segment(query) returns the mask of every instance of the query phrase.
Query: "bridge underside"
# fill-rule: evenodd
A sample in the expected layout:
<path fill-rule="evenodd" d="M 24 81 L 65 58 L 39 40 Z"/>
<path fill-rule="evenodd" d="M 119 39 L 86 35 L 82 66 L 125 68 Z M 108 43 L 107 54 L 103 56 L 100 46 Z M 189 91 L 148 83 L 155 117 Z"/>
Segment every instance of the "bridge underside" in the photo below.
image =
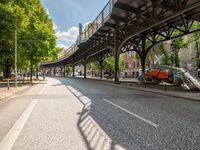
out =
<path fill-rule="evenodd" d="M 98 24 L 98 28 L 95 30 L 93 29 L 92 35 L 88 37 L 88 39 L 78 44 L 78 49 L 74 53 L 67 57 L 55 61 L 43 63 L 42 66 L 47 67 L 68 64 L 72 64 L 74 67 L 74 63 L 82 61 L 86 69 L 86 63 L 98 60 L 102 65 L 102 62 L 105 58 L 110 56 L 114 56 L 115 64 L 115 81 L 117 82 L 119 78 L 119 54 L 125 52 L 129 51 L 133 51 L 137 52 L 140 57 L 143 73 L 145 69 L 145 61 L 148 53 L 153 46 L 161 42 L 165 41 L 181 36 L 195 32 L 199 31 L 200 27 L 195 27 L 192 25 L 196 22 L 200 22 L 200 0 L 154 0 L 156 1 L 148 0 L 111 0 L 102 12 L 107 9 L 109 9 L 109 13 L 106 15 L 101 13 L 97 18 L 97 22 L 93 22 Z M 102 15 L 102 17 L 98 23 L 98 17 Z M 90 34 L 89 32 L 84 34 Z"/>

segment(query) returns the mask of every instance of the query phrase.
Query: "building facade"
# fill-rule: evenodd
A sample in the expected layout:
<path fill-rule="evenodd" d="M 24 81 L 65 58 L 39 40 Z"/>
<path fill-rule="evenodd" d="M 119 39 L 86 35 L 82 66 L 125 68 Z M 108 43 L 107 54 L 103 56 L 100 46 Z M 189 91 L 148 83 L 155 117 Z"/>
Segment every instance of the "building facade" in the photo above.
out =
<path fill-rule="evenodd" d="M 127 52 L 123 54 L 124 56 L 124 68 L 123 75 L 121 75 L 125 78 L 138 78 L 139 76 L 139 69 L 141 68 L 140 61 L 141 60 L 137 59 L 136 53 L 132 51 L 128 51 L 130 52 Z"/>

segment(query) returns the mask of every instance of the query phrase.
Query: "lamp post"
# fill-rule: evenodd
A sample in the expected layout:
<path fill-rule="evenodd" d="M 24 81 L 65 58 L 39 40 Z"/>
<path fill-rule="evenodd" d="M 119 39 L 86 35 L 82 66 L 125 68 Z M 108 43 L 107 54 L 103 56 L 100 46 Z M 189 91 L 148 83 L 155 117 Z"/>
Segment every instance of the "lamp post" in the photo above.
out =
<path fill-rule="evenodd" d="M 15 29 L 15 87 L 17 87 L 17 32 Z"/>

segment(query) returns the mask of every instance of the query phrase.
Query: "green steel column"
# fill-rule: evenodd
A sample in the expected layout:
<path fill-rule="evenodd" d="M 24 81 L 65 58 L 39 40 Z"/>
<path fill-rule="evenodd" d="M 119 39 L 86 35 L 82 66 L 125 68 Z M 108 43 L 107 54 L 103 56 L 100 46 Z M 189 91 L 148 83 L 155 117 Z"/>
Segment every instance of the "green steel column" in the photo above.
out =
<path fill-rule="evenodd" d="M 117 84 L 119 81 L 119 59 L 118 44 L 118 35 L 117 31 L 114 31 L 114 60 L 115 66 L 114 64 L 115 69 L 114 67 L 115 70 L 114 75 L 114 79 Z"/>
<path fill-rule="evenodd" d="M 56 67 L 54 65 L 54 78 L 56 74 Z"/>
<path fill-rule="evenodd" d="M 63 74 L 65 78 L 65 65 L 66 67 L 65 63 L 63 67 L 64 71 Z"/>
<path fill-rule="evenodd" d="M 52 68 L 50 66 L 50 74 L 48 75 L 52 76 Z"/>
<path fill-rule="evenodd" d="M 86 70 L 87 64 L 87 58 L 85 56 L 84 60 L 83 64 L 84 62 L 83 66 L 84 64 L 84 77 L 86 80 L 86 74 L 87 74 Z"/>
<path fill-rule="evenodd" d="M 100 56 L 99 66 L 100 64 L 100 77 L 102 80 L 103 74 L 103 62 L 102 53 Z"/>
<path fill-rule="evenodd" d="M 145 47 L 146 40 L 146 36 L 143 36 L 142 43 L 142 54 L 141 52 L 142 56 L 141 60 L 142 72 L 142 78 L 144 81 L 145 77 L 144 79 L 145 72 L 145 68 L 146 54 L 146 45 Z"/>
<path fill-rule="evenodd" d="M 75 75 L 75 66 L 73 61 L 72 66 L 72 76 L 74 79 Z"/>

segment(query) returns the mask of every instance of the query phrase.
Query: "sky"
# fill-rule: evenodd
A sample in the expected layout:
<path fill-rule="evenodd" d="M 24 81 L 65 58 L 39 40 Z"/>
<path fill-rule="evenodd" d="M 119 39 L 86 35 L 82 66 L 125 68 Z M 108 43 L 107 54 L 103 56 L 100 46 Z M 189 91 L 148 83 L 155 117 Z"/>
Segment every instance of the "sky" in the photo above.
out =
<path fill-rule="evenodd" d="M 55 33 L 57 38 L 57 47 L 62 47 L 67 48 L 71 46 L 75 41 L 78 35 L 78 31 L 79 31 L 78 27 L 79 23 L 82 23 L 85 27 L 87 24 L 95 19 L 104 7 L 108 2 L 110 0 L 41 0 L 41 2 L 46 11 L 49 16 L 53 21 Z"/>

